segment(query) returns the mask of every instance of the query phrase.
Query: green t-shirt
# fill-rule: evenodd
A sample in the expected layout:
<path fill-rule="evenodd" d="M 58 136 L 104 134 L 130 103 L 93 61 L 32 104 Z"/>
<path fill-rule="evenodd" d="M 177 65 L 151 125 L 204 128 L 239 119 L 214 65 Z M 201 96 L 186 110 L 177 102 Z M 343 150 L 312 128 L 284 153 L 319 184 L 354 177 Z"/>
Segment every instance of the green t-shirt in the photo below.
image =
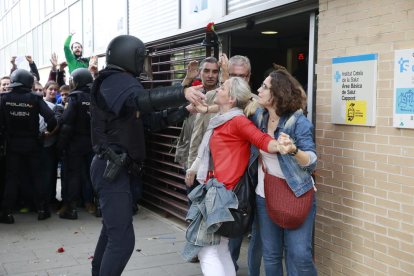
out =
<path fill-rule="evenodd" d="M 72 35 L 69 35 L 65 41 L 64 46 L 64 50 L 66 61 L 68 65 L 70 75 L 75 69 L 82 68 L 88 68 L 89 64 L 89 58 L 83 58 L 77 59 L 70 48 L 71 38 L 72 40 Z"/>

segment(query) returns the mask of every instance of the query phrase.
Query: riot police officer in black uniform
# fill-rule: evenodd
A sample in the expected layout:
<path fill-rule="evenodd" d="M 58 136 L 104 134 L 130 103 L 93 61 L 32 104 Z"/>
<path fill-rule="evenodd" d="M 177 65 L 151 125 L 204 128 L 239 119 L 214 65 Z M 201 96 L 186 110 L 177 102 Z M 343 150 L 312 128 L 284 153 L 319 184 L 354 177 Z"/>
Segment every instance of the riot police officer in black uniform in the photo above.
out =
<path fill-rule="evenodd" d="M 91 120 L 93 148 L 96 154 L 91 164 L 91 176 L 93 185 L 98 194 L 102 213 L 103 225 L 92 263 L 92 275 L 121 275 L 134 249 L 135 240 L 132 222 L 132 198 L 130 186 L 134 179 L 133 175 L 139 174 L 145 155 L 144 130 L 142 119 L 143 114 L 171 107 L 177 107 L 185 103 L 186 99 L 192 102 L 197 102 L 204 98 L 203 94 L 193 88 L 184 89 L 180 86 L 159 88 L 145 91 L 137 78 L 142 72 L 146 53 L 145 45 L 137 37 L 122 35 L 115 38 L 109 43 L 106 53 L 107 67 L 101 70 L 91 89 Z"/>
<path fill-rule="evenodd" d="M 65 176 L 67 196 L 64 200 L 65 207 L 59 215 L 60 218 L 69 219 L 78 219 L 76 207 L 81 198 L 82 191 L 89 191 L 83 194 L 83 199 L 84 203 L 93 204 L 93 191 L 90 176 L 90 167 L 93 155 L 91 140 L 90 115 L 90 88 L 93 82 L 93 78 L 90 72 L 85 68 L 78 68 L 72 72 L 69 80 L 71 91 L 69 95 L 67 105 L 63 113 L 58 144 L 58 148 L 60 152 L 64 151 Z"/>
<path fill-rule="evenodd" d="M 40 177 L 41 167 L 39 160 L 41 141 L 39 141 L 39 114 L 44 118 L 49 132 L 53 131 L 57 124 L 53 111 L 49 108 L 42 98 L 31 91 L 34 80 L 31 73 L 23 69 L 18 69 L 11 74 L 11 92 L 5 93 L 1 95 L 0 117 L 0 127 L 6 139 L 7 148 L 6 157 L 7 166 L 6 171 L 6 179 L 0 222 L 9 224 L 14 223 L 14 218 L 11 212 L 17 199 L 19 175 L 28 171 L 35 186 L 35 202 L 37 206 L 39 220 L 47 219 L 50 215 L 49 207 L 47 206 L 48 192 L 47 187 L 42 186 L 42 181 Z M 27 166 L 20 165 L 23 160 L 27 161 Z"/>

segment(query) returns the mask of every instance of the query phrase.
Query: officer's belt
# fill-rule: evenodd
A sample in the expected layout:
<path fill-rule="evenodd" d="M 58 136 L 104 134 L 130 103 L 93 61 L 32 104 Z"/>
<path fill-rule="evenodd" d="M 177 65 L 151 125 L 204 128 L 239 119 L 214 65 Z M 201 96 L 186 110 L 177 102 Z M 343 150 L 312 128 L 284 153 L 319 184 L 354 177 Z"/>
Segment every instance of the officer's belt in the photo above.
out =
<path fill-rule="evenodd" d="M 144 163 L 142 162 L 137 162 L 130 158 L 129 155 L 124 153 L 124 152 L 115 151 L 111 148 L 109 147 L 105 149 L 101 148 L 99 152 L 97 153 L 97 157 L 100 159 L 107 160 L 114 163 L 118 164 L 120 162 L 121 166 L 125 168 L 128 172 L 130 174 L 137 176 L 141 176 L 144 165 Z"/>

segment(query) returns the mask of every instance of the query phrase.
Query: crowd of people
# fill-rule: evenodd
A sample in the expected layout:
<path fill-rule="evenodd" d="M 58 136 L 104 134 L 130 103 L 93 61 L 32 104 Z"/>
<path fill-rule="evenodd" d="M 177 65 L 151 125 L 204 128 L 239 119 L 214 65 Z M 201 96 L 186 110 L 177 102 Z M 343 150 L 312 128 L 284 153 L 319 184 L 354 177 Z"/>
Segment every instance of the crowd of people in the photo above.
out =
<path fill-rule="evenodd" d="M 298 197 L 315 187 L 312 175 L 317 159 L 312 125 L 303 114 L 306 104 L 306 95 L 301 85 L 284 67 L 276 65 L 269 71 L 257 93 L 252 93 L 249 83 L 252 69 L 248 57 L 238 55 L 228 58 L 223 52 L 219 59 L 208 57 L 201 61 L 191 61 L 181 86 L 163 87 L 145 90 L 137 78 L 142 73 L 146 52 L 145 45 L 136 37 L 125 35 L 118 36 L 109 43 L 106 53 L 107 66 L 98 73 L 96 57 L 86 58 L 82 57 L 82 45 L 77 42 L 71 44 L 72 34 L 64 42 L 65 62 L 58 63 L 55 53 L 50 58 L 52 67 L 48 82 L 42 87 L 36 66 L 31 57 L 25 57 L 30 65 L 30 72 L 16 67 L 12 57 L 12 73 L 0 80 L 1 93 L 0 112 L 0 133 L 7 146 L 0 151 L 2 166 L 1 208 L 0 223 L 14 223 L 13 210 L 20 204 L 19 208 L 31 207 L 37 211 L 39 221 L 50 217 L 50 202 L 56 199 L 56 173 L 59 165 L 61 170 L 62 202 L 57 214 L 64 219 L 78 219 L 78 206 L 84 206 L 89 213 L 102 216 L 103 224 L 92 263 L 92 275 L 121 275 L 132 253 L 135 242 L 132 219 L 139 195 L 137 191 L 145 157 L 144 128 L 155 131 L 184 120 L 177 146 L 175 161 L 182 165 L 190 199 L 201 193 L 202 201 L 189 201 L 189 210 L 208 208 L 237 208 L 238 202 L 233 190 L 246 173 L 253 188 L 255 205 L 250 225 L 241 232 L 250 234 L 248 254 L 248 275 L 260 275 L 260 267 L 263 259 L 266 275 L 283 275 L 283 258 L 288 275 L 316 275 L 312 241 L 315 216 L 315 198 L 304 222 L 294 229 L 281 227 L 271 219 L 266 201 L 264 171 L 286 182 Z M 225 237 L 200 226 L 196 235 L 189 227 L 183 258 L 193 262 L 200 262 L 203 275 L 226 276 L 236 275 L 240 250 L 244 235 Z M 198 215 L 215 221 L 213 229 L 218 230 L 224 221 L 222 212 L 212 214 L 201 211 Z M 228 198 L 226 205 L 210 206 L 220 204 L 214 197 Z M 66 65 L 70 73 L 68 86 L 65 74 Z M 28 174 L 19 173 L 27 167 Z"/>
<path fill-rule="evenodd" d="M 96 56 L 86 60 L 82 56 L 82 45 L 77 42 L 73 43 L 71 51 L 68 45 L 73 34 L 70 34 L 65 44 L 65 61 L 58 63 L 58 56 L 54 53 L 50 57 L 51 68 L 47 82 L 42 85 L 36 64 L 30 55 L 25 57 L 30 67 L 30 72 L 23 69 L 17 69 L 15 55 L 11 59 L 11 70 L 10 75 L 1 78 L 1 110 L 0 114 L 1 126 L 1 143 L 3 150 L 0 157 L 2 163 L 0 175 L 0 199 L 1 207 L 0 222 L 14 224 L 13 210 L 18 210 L 22 212 L 37 211 L 39 221 L 49 218 L 51 214 L 50 207 L 56 208 L 60 218 L 77 219 L 77 208 L 84 207 L 89 213 L 100 216 L 98 202 L 95 198 L 89 175 L 89 168 L 93 154 L 90 138 L 90 119 L 89 110 L 90 100 L 89 91 L 93 81 L 93 76 L 97 71 Z M 60 171 L 61 185 L 61 193 L 57 195 L 57 185 L 58 171 Z M 65 67 L 70 64 L 71 76 L 66 80 Z M 21 174 L 22 170 L 29 172 Z M 56 199 L 61 198 L 61 203 Z"/>
<path fill-rule="evenodd" d="M 251 73 L 250 60 L 244 56 L 234 56 L 229 59 L 223 53 L 215 64 L 221 74 L 210 72 L 210 78 L 216 79 L 216 87 L 206 94 L 207 106 L 197 106 L 200 112 L 196 116 L 188 143 L 186 171 L 185 181 L 190 190 L 198 185 L 207 183 L 205 169 L 200 169 L 200 163 L 207 154 L 212 160 L 212 165 L 203 165 L 209 167 L 209 173 L 213 172 L 214 178 L 221 182 L 227 190 L 231 190 L 242 178 L 246 170 L 255 189 L 256 197 L 256 207 L 253 221 L 250 228 L 250 238 L 248 252 L 248 275 L 260 275 L 260 268 L 263 257 L 266 275 L 283 275 L 282 259 L 285 258 L 287 275 L 317 275 L 313 259 L 312 239 L 315 214 L 315 203 L 309 212 L 305 221 L 299 228 L 287 229 L 279 226 L 268 217 L 265 202 L 263 164 L 268 168 L 269 173 L 287 181 L 293 190 L 302 190 L 298 196 L 315 187 L 311 175 L 316 163 L 316 151 L 313 136 L 313 127 L 303 114 L 306 104 L 306 95 L 300 83 L 282 66 L 274 64 L 272 70 L 268 71 L 262 85 L 257 91 L 257 96 L 251 93 L 248 83 Z M 237 264 L 244 235 L 242 235 L 236 238 L 221 237 L 218 241 L 208 240 L 209 246 L 204 246 L 188 255 L 188 251 L 184 251 L 185 259 L 192 261 L 199 261 L 204 275 L 236 275 L 238 268 Z M 259 133 L 263 133 L 267 139 L 272 138 L 280 144 L 274 152 L 267 144 L 257 144 Z M 200 76 L 203 83 L 207 77 L 204 62 L 200 67 Z M 293 127 L 286 127 L 286 122 L 294 114 L 298 114 Z M 210 153 L 208 154 L 199 147 L 205 143 Z M 237 115 L 225 116 L 237 111 Z M 202 139 L 210 140 L 202 143 Z M 199 208 L 200 201 L 195 204 Z M 305 177 L 300 173 L 305 171 Z M 192 235 L 187 232 L 187 237 Z"/>

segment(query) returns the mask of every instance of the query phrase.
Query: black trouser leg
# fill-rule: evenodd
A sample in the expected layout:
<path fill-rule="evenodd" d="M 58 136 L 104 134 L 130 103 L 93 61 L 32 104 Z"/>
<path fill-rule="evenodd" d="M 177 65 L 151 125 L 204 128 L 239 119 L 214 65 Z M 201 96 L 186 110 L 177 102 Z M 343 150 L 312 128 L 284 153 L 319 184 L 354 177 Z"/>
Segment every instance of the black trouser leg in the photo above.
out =
<path fill-rule="evenodd" d="M 6 161 L 5 156 L 0 156 L 0 206 L 1 206 L 3 198 L 5 185 L 6 177 Z"/>
<path fill-rule="evenodd" d="M 82 155 L 82 167 L 81 169 L 82 189 L 81 193 L 83 200 L 84 203 L 93 203 L 94 201 L 94 189 L 93 189 L 91 180 L 90 175 L 90 169 L 93 156 L 92 152 L 91 154 L 86 154 Z"/>
<path fill-rule="evenodd" d="M 6 179 L 5 183 L 4 190 L 2 205 L 2 212 L 11 212 L 15 205 L 17 198 L 18 192 L 19 174 L 22 169 L 27 169 L 21 167 L 20 164 L 23 157 L 22 154 L 17 153 L 9 151 L 6 157 L 6 161 L 7 165 L 6 170 Z"/>
<path fill-rule="evenodd" d="M 65 160 L 65 178 L 67 185 L 67 190 L 66 188 L 67 196 L 67 203 L 78 202 L 81 194 L 82 180 L 81 174 L 82 166 L 82 155 L 68 155 Z"/>
<path fill-rule="evenodd" d="M 34 186 L 35 196 L 35 203 L 38 211 L 49 211 L 49 205 L 48 207 L 49 199 L 49 185 L 42 180 L 44 180 L 39 172 L 42 170 L 42 165 L 39 161 L 39 154 L 30 154 L 27 159 L 28 161 L 31 179 Z"/>
<path fill-rule="evenodd" d="M 133 251 L 135 243 L 134 231 L 132 223 L 132 209 L 131 180 L 130 176 L 125 169 L 122 169 L 116 179 L 110 182 L 104 179 L 103 175 L 106 165 L 106 161 L 95 157 L 92 163 L 91 170 L 91 177 L 93 185 L 98 194 L 102 212 L 103 224 L 101 234 L 95 252 L 94 259 L 92 265 L 92 275 L 109 276 L 116 275 L 120 275 L 125 267 Z"/>

